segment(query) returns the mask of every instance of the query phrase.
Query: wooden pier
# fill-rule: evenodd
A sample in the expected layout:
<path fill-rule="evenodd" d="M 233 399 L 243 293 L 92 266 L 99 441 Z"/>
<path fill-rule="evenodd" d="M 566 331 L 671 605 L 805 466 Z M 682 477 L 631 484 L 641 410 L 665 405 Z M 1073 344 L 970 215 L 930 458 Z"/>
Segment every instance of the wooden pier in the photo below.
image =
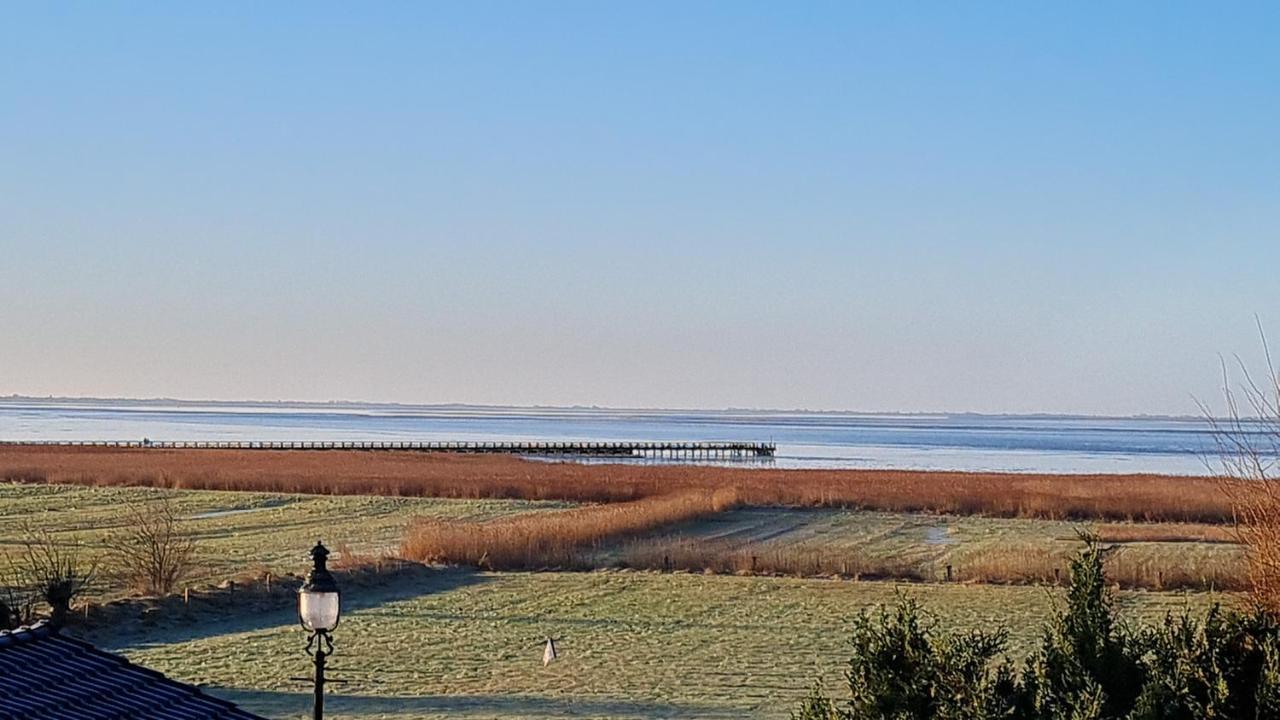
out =
<path fill-rule="evenodd" d="M 33 446 L 156 449 L 298 450 L 313 451 L 336 450 L 480 454 L 509 454 L 541 457 L 546 456 L 692 460 L 739 460 L 775 457 L 776 449 L 775 443 L 742 442 L 501 442 L 392 441 L 142 441 L 0 441 L 0 446 L 26 445 Z"/>

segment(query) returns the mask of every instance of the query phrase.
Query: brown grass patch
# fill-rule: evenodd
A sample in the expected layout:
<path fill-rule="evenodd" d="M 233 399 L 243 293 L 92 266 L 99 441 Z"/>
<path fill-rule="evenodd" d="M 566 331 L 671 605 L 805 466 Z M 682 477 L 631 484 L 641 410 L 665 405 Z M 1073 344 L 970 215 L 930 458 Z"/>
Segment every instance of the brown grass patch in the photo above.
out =
<path fill-rule="evenodd" d="M 1123 588 L 1140 588 L 1162 590 L 1188 589 L 1193 590 L 1241 591 L 1249 587 L 1247 566 L 1243 559 L 1198 567 L 1190 566 L 1173 558 L 1168 562 L 1154 559 L 1135 559 L 1126 556 L 1122 548 L 1107 557 L 1105 566 L 1108 580 Z M 1064 585 L 1069 577 L 1069 566 L 1073 550 L 1056 551 L 1031 547 L 1007 549 L 984 554 L 979 558 L 954 567 L 956 581 L 1001 584 L 1031 584 Z"/>
<path fill-rule="evenodd" d="M 1223 490 L 1233 501 L 1239 522 L 1236 528 L 1241 541 L 1247 548 L 1248 571 L 1251 584 L 1250 592 L 1256 605 L 1280 617 L 1280 484 L 1260 458 L 1254 458 L 1258 463 L 1256 469 L 1247 467 L 1248 455 L 1242 451 L 1242 457 L 1232 460 L 1236 464 L 1231 470 L 1239 475 L 1223 480 Z"/>
<path fill-rule="evenodd" d="M 662 541 L 633 542 L 624 547 L 614 564 L 627 568 L 671 571 L 678 570 L 720 574 L 788 576 L 793 577 L 843 577 L 857 579 L 894 579 L 912 581 L 929 580 L 929 573 L 920 564 L 893 558 L 864 558 L 843 553 L 789 548 L 768 548 L 721 541 L 709 541 L 679 538 Z"/>
<path fill-rule="evenodd" d="M 0 469 L 0 480 L 11 483 L 41 484 L 48 482 L 47 477 L 43 471 L 35 468 L 10 467 L 8 468 Z"/>
<path fill-rule="evenodd" d="M 1103 543 L 1160 542 L 1227 543 L 1231 544 L 1240 543 L 1239 534 L 1235 527 L 1220 525 L 1172 523 L 1148 524 L 1113 524 L 1096 525 L 1090 530 Z"/>
<path fill-rule="evenodd" d="M 1148 475 L 1041 475 L 873 470 L 783 470 L 694 466 L 595 465 L 530 461 L 508 456 L 467 456 L 410 452 L 182 450 L 10 446 L 0 448 L 0 474 L 18 481 L 297 493 L 527 499 L 606 503 L 630 501 L 684 491 L 712 491 L 730 487 L 743 504 L 807 506 L 1059 519 L 1095 519 L 1229 523 L 1232 509 L 1215 479 Z"/>
<path fill-rule="evenodd" d="M 773 548 L 752 543 L 743 544 L 726 541 L 700 541 L 686 537 L 633 542 L 623 547 L 614 564 L 623 567 L 654 570 L 702 572 L 724 574 L 902 580 L 912 582 L 940 582 L 948 580 L 946 565 L 881 556 L 869 557 L 853 553 L 794 548 Z M 1109 580 L 1120 587 L 1162 590 L 1200 590 L 1239 591 L 1248 588 L 1247 566 L 1243 558 L 1201 566 L 1189 565 L 1179 558 L 1162 559 L 1127 556 L 1121 547 L 1108 558 L 1106 567 Z M 1016 585 L 1066 585 L 1074 549 L 1051 550 L 1029 546 L 1001 549 L 952 566 L 951 579 L 958 582 Z"/>
<path fill-rule="evenodd" d="M 498 570 L 555 568 L 574 569 L 590 566 L 583 550 L 599 547 L 604 541 L 651 530 L 664 525 L 701 518 L 733 507 L 738 502 L 732 490 L 705 491 L 695 490 L 635 501 L 502 518 L 482 523 L 419 518 L 410 528 L 402 544 L 402 556 L 419 561 L 473 566 Z"/>

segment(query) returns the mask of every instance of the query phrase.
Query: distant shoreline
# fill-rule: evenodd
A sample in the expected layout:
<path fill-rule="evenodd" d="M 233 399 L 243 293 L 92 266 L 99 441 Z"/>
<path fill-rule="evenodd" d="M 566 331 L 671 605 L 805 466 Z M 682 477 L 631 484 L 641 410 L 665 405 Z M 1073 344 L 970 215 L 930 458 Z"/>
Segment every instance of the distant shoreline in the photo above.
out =
<path fill-rule="evenodd" d="M 1200 419 L 1110 418 L 1034 415 L 1027 416 L 773 412 L 763 411 L 685 411 L 473 406 L 352 405 L 339 403 L 215 403 L 151 401 L 0 399 L 0 442 L 44 441 L 187 442 L 383 442 L 624 443 L 663 442 L 765 443 L 777 447 L 773 462 L 776 468 L 843 469 L 905 469 L 1066 474 L 1131 473 L 1202 475 L 1209 471 L 1201 460 L 1218 449 L 1210 423 Z"/>
<path fill-rule="evenodd" d="M 630 407 L 579 405 L 497 405 L 478 403 L 409 403 L 386 401 L 337 400 L 324 401 L 306 400 L 246 400 L 158 398 L 114 398 L 67 396 L 32 396 L 12 394 L 0 398 L 0 406 L 76 407 L 127 410 L 131 408 L 146 409 L 215 408 L 221 410 L 240 408 L 313 410 L 384 410 L 390 412 L 468 412 L 478 414 L 525 413 L 571 414 L 616 413 L 637 416 L 660 414 L 748 415 L 761 417 L 798 415 L 822 417 L 875 418 L 1010 418 L 1076 420 L 1158 420 L 1186 422 L 1207 422 L 1203 416 L 1190 414 L 1131 414 L 1127 415 L 1076 413 L 1032 412 L 909 411 L 781 408 Z"/>

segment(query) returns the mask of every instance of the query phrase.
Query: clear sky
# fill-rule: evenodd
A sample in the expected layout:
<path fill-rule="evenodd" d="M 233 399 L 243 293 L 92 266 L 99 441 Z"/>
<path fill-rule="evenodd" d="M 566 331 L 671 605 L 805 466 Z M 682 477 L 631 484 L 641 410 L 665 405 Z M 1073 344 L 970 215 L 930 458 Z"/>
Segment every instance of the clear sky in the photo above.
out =
<path fill-rule="evenodd" d="M 0 10 L 0 394 L 66 395 L 989 412 L 1195 413 L 1191 396 L 1214 397 L 1220 353 L 1258 355 L 1254 313 L 1280 342 L 1280 16 L 1268 3 L 988 3 L 592 2 L 4 4 Z"/>

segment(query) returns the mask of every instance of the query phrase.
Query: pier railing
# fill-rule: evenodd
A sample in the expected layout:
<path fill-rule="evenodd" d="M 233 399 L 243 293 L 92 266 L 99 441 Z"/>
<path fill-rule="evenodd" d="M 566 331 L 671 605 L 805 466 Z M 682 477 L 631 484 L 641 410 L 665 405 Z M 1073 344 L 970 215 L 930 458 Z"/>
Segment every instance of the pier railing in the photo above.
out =
<path fill-rule="evenodd" d="M 532 456 L 571 456 L 586 457 L 724 460 L 774 457 L 777 446 L 773 443 L 749 442 L 595 442 L 574 441 L 554 442 L 376 441 L 152 441 L 115 440 L 97 441 L 70 440 L 59 441 L 0 441 L 0 446 L 33 445 L 38 446 L 161 449 L 296 450 L 318 451 L 325 450 L 392 451 L 476 454 L 508 454 Z"/>

